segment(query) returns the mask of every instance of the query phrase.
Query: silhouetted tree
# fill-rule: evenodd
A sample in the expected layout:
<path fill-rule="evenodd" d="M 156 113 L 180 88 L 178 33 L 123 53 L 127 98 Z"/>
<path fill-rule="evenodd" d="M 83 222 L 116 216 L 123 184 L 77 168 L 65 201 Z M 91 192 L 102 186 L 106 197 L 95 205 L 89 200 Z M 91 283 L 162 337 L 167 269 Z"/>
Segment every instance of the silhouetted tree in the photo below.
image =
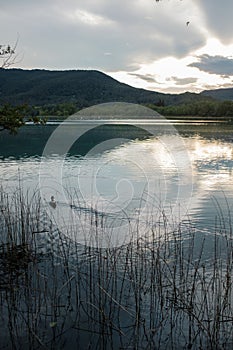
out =
<path fill-rule="evenodd" d="M 13 134 L 17 133 L 18 129 L 23 126 L 27 122 L 31 121 L 35 124 L 45 124 L 47 120 L 43 119 L 42 119 L 37 116 L 35 116 L 31 117 L 27 116 L 29 110 L 27 105 L 15 106 L 13 106 L 9 104 L 6 104 L 0 107 L 0 131 L 7 130 L 11 133 Z"/>

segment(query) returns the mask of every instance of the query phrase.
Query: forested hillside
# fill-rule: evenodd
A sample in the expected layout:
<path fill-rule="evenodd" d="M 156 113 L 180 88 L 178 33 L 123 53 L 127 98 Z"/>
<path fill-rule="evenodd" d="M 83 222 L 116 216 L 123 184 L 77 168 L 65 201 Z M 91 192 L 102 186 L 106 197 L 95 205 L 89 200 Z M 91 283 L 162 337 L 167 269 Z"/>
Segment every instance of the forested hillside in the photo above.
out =
<path fill-rule="evenodd" d="M 27 103 L 31 105 L 44 105 L 71 102 L 76 104 L 81 107 L 103 102 L 114 101 L 124 101 L 138 103 L 144 103 L 155 102 L 160 99 L 166 99 L 166 103 L 171 100 L 172 96 L 135 88 L 119 82 L 103 73 L 98 71 L 83 71 L 79 70 L 73 71 L 52 71 L 42 70 L 0 69 L 0 102 L 21 103 Z"/>
<path fill-rule="evenodd" d="M 54 106 L 60 104 L 72 104 L 79 108 L 81 108 L 95 104 L 107 102 L 118 101 L 145 104 L 149 103 L 161 105 L 170 105 L 198 99 L 206 99 L 206 97 L 202 97 L 197 94 L 187 93 L 178 95 L 172 94 L 165 94 L 147 90 L 135 88 L 122 83 L 99 71 L 87 71 L 81 70 L 59 71 L 37 70 L 7 69 L 0 69 L 0 103 L 5 103 L 7 102 L 15 104 L 26 103 L 32 106 Z"/>
<path fill-rule="evenodd" d="M 101 72 L 92 70 L 76 70 L 60 71 L 9 69 L 0 69 L 0 106 L 9 103 L 14 105 L 27 104 L 30 108 L 30 114 L 35 115 L 50 115 L 65 116 L 70 115 L 85 107 L 106 102 L 127 102 L 145 105 L 156 110 L 160 113 L 168 116 L 189 115 L 212 116 L 233 116 L 233 102 L 229 101 L 217 101 L 218 98 L 223 99 L 225 95 L 229 100 L 233 100 L 233 89 L 224 89 L 209 91 L 204 91 L 198 94 L 188 92 L 180 94 L 165 94 L 147 90 L 135 88 L 120 82 Z"/>

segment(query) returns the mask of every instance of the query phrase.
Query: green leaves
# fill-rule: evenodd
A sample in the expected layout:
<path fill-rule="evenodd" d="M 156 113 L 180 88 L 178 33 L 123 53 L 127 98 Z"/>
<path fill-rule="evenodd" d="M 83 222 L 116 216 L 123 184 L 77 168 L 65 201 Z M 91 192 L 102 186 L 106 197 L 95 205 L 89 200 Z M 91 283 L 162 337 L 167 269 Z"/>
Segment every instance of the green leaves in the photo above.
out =
<path fill-rule="evenodd" d="M 36 124 L 42 124 L 42 125 L 46 123 L 46 120 L 41 118 L 37 116 L 28 116 L 29 108 L 27 105 L 13 106 L 9 104 L 6 104 L 0 107 L 0 131 L 7 130 L 12 134 L 16 134 L 19 128 L 25 125 L 25 123 L 30 121 Z"/>
<path fill-rule="evenodd" d="M 163 106 L 158 106 L 158 103 L 152 104 L 148 104 L 147 106 L 165 116 L 174 116 L 178 117 L 183 116 L 189 116 L 204 117 L 208 118 L 209 117 L 227 119 L 231 119 L 233 116 L 233 101 L 228 101 L 206 100 L 201 101 L 197 101 L 184 103 L 175 105 Z"/>

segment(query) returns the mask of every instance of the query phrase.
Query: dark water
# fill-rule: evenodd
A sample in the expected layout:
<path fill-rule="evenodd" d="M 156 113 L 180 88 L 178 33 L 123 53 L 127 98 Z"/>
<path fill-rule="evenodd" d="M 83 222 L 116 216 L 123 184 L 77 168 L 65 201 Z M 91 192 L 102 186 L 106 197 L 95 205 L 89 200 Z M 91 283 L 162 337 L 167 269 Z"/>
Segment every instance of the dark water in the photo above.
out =
<path fill-rule="evenodd" d="M 217 246 L 221 252 L 213 266 L 212 262 L 216 249 L 216 235 L 231 233 L 233 196 L 232 172 L 233 160 L 232 136 L 233 126 L 221 124 L 185 124 L 143 123 L 101 125 L 91 131 L 92 123 L 78 123 L 76 127 L 68 124 L 54 136 L 57 125 L 36 126 L 28 125 L 15 136 L 0 132 L 0 171 L 3 190 L 13 197 L 20 186 L 30 202 L 35 200 L 35 193 L 42 197 L 46 214 L 45 222 L 30 223 L 33 232 L 37 233 L 37 249 L 44 248 L 46 252 L 37 263 L 19 273 L 17 284 L 11 275 L 12 291 L 5 290 L 1 284 L 6 278 L 1 251 L 0 255 L 1 317 L 0 348 L 34 348 L 61 348 L 100 349 L 139 348 L 177 349 L 190 347 L 188 337 L 189 327 L 193 333 L 193 348 L 206 348 L 206 342 L 215 326 L 217 303 L 224 296 L 222 315 L 228 315 L 217 324 L 224 328 L 218 340 L 227 338 L 224 349 L 232 348 L 232 319 L 231 308 L 232 288 L 228 294 L 222 293 L 228 282 L 224 281 L 226 273 L 219 258 L 225 257 L 230 250 L 230 238 Z M 166 230 L 165 241 L 151 248 L 154 243 L 149 237 L 148 246 L 139 247 L 136 252 L 120 248 L 136 233 L 146 233 L 148 228 L 160 230 L 162 220 Z M 93 227 L 98 229 L 98 233 L 111 233 L 97 244 L 102 248 L 113 246 L 113 250 L 97 249 L 93 241 L 86 247 L 82 244 Z M 185 247 L 190 245 L 190 221 L 196 232 L 194 249 L 185 251 Z M 82 243 L 74 255 L 69 241 L 61 240 L 62 234 L 78 243 Z M 175 302 L 174 306 L 173 284 L 177 284 L 177 296 L 185 300 L 180 309 Z M 4 232 L 20 226 L 10 226 L 5 218 L 5 209 L 1 207 Z M 192 298 L 193 317 L 186 311 L 191 288 L 194 292 Z M 182 222 L 182 233 L 181 237 L 168 236 Z M 153 258 L 155 248 L 159 251 L 160 265 Z M 202 251 L 198 269 L 198 277 L 193 273 L 199 256 Z M 50 207 L 49 202 L 52 194 L 56 201 L 56 208 Z M 54 253 L 52 244 L 53 240 L 59 242 Z M 207 316 L 209 321 L 210 333 L 206 332 Z M 53 232 L 49 232 L 50 222 L 48 218 L 53 222 Z M 141 317 L 138 327 L 134 321 Z M 50 248 L 54 254 L 46 256 Z"/>
<path fill-rule="evenodd" d="M 232 207 L 232 168 L 233 164 L 232 143 L 232 135 L 233 127 L 225 124 L 204 124 L 174 125 L 175 128 L 161 124 L 150 125 L 145 123 L 132 125 L 126 123 L 122 125 L 112 124 L 98 126 L 91 130 L 90 125 L 79 123 L 77 129 L 70 125 L 64 126 L 62 137 L 55 141 L 45 158 L 48 165 L 41 170 L 41 158 L 47 141 L 56 128 L 56 124 L 41 126 L 28 125 L 20 130 L 18 135 L 0 134 L 0 147 L 1 161 L 0 165 L 1 181 L 5 188 L 11 189 L 18 184 L 19 175 L 26 189 L 40 189 L 38 184 L 42 170 L 54 174 L 58 173 L 58 167 L 62 167 L 62 183 L 57 186 L 51 185 L 52 181 L 58 181 L 57 177 L 45 184 L 52 187 L 43 195 L 47 196 L 54 195 L 58 201 L 65 202 L 66 198 L 60 196 L 60 189 L 61 185 L 79 193 L 79 200 L 85 205 L 98 205 L 102 212 L 106 207 L 106 201 L 127 210 L 129 216 L 142 205 L 138 200 L 149 191 L 153 204 L 161 207 L 176 206 L 180 205 L 182 214 L 187 212 L 198 220 L 203 230 L 213 229 L 217 222 L 230 214 Z M 68 146 L 68 155 L 64 158 L 63 145 L 69 137 L 75 140 Z M 112 208 L 113 212 L 118 212 L 116 208 Z"/>

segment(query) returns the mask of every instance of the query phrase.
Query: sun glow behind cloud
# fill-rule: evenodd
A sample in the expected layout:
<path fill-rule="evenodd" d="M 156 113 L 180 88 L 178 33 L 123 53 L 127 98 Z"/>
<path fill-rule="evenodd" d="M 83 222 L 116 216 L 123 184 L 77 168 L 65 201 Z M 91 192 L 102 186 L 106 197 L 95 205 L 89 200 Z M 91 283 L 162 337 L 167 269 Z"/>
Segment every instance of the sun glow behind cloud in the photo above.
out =
<path fill-rule="evenodd" d="M 197 55 L 206 54 L 206 53 L 210 55 L 221 55 L 227 57 L 227 56 L 232 57 L 233 55 L 233 44 L 224 45 L 224 44 L 220 42 L 217 38 L 209 38 L 206 43 L 206 45 L 202 47 L 198 50 L 196 52 Z"/>
<path fill-rule="evenodd" d="M 215 38 L 209 38 L 204 46 L 184 58 L 167 57 L 157 60 L 150 64 L 142 64 L 140 69 L 130 73 L 124 72 L 115 72 L 110 75 L 121 81 L 127 81 L 131 85 L 147 89 L 165 92 L 181 92 L 185 91 L 198 92 L 207 89 L 222 87 L 231 87 L 233 84 L 233 66 L 232 69 L 232 74 L 226 75 L 219 73 L 220 74 L 209 73 L 191 65 L 199 60 L 200 55 L 208 55 L 214 58 L 218 56 L 224 59 L 232 59 L 233 55 L 233 44 L 225 45 Z"/>

